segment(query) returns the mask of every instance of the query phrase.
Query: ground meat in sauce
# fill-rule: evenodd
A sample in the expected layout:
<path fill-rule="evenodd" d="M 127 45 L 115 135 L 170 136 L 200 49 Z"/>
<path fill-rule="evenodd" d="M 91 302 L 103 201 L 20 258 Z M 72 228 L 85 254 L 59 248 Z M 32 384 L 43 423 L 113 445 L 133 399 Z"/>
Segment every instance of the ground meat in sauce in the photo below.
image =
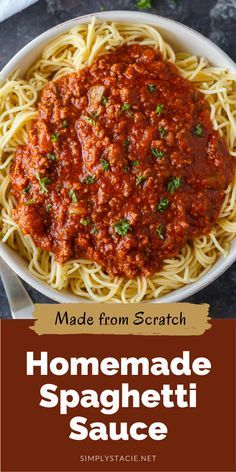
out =
<path fill-rule="evenodd" d="M 152 274 L 161 268 L 163 259 L 175 256 L 186 242 L 197 236 L 209 233 L 219 214 L 225 190 L 233 176 L 233 163 L 224 140 L 213 130 L 208 107 L 202 94 L 198 92 L 190 82 L 180 77 L 174 65 L 163 60 L 160 54 L 152 48 L 138 45 L 122 47 L 97 59 L 92 66 L 49 83 L 43 90 L 38 106 L 38 118 L 33 124 L 28 136 L 28 146 L 18 146 L 11 172 L 12 192 L 18 204 L 12 215 L 25 234 L 30 234 L 38 247 L 53 252 L 57 261 L 64 263 L 70 259 L 84 257 L 101 264 L 104 270 L 111 275 L 124 275 L 131 278 L 141 274 L 146 275 Z"/>

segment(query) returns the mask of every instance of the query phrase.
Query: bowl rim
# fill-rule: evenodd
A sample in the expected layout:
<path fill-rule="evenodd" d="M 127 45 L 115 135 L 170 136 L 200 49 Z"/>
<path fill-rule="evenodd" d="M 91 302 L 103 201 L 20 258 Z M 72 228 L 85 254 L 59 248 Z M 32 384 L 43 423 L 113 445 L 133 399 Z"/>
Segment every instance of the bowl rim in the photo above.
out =
<path fill-rule="evenodd" d="M 148 23 L 159 28 L 163 27 L 170 31 L 175 35 L 177 29 L 180 35 L 185 32 L 201 42 L 206 48 L 208 47 L 212 53 L 219 56 L 226 65 L 224 66 L 236 73 L 236 65 L 230 57 L 209 39 L 200 33 L 189 27 L 177 21 L 151 13 L 121 10 L 114 11 L 96 12 L 76 17 L 61 23 L 47 30 L 36 37 L 17 52 L 3 68 L 0 74 L 0 79 L 4 80 L 11 74 L 36 46 L 45 47 L 46 44 L 61 34 L 73 28 L 76 24 L 87 23 L 94 17 L 99 20 L 139 23 Z M 55 289 L 48 284 L 31 273 L 22 258 L 12 249 L 5 243 L 0 242 L 0 255 L 11 268 L 26 282 L 32 287 L 53 300 L 62 303 L 94 303 L 94 301 L 73 294 L 71 291 L 63 289 L 62 291 Z M 149 302 L 152 303 L 162 303 L 177 302 L 193 295 L 201 290 L 214 281 L 228 269 L 236 260 L 236 237 L 231 242 L 231 247 L 227 256 L 221 256 L 208 272 L 201 277 L 197 281 L 186 285 L 156 299 L 141 301 L 141 303 Z"/>

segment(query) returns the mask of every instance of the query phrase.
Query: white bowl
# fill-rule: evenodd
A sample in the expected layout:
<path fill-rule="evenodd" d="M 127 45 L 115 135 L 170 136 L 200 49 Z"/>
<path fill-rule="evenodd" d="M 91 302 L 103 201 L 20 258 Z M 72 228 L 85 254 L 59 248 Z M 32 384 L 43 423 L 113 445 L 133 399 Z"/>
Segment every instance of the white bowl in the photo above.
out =
<path fill-rule="evenodd" d="M 109 20 L 119 22 L 142 23 L 147 23 L 157 27 L 165 39 L 176 49 L 206 57 L 212 65 L 229 69 L 236 72 L 236 64 L 218 47 L 208 39 L 192 29 L 172 20 L 148 13 L 124 11 L 117 11 L 113 12 L 103 12 L 82 16 L 65 22 L 47 31 L 36 38 L 17 53 L 4 68 L 0 75 L 4 78 L 8 77 L 15 69 L 19 68 L 24 75 L 27 70 L 37 59 L 40 55 L 44 47 L 53 39 L 64 32 L 69 30 L 77 24 L 82 23 L 89 23 L 94 14 L 99 20 Z M 38 279 L 30 273 L 23 259 L 13 250 L 9 248 L 6 244 L 0 243 L 0 255 L 13 270 L 24 280 L 33 287 L 48 297 L 60 302 L 74 302 L 87 301 L 74 295 L 69 291 L 65 291 L 60 292 L 52 288 L 44 282 Z M 176 302 L 188 297 L 204 288 L 221 275 L 225 270 L 229 268 L 236 259 L 236 239 L 232 242 L 229 254 L 225 257 L 221 257 L 214 265 L 207 274 L 194 283 L 187 285 L 168 294 L 163 296 L 157 300 L 153 300 L 154 303 L 167 302 Z"/>

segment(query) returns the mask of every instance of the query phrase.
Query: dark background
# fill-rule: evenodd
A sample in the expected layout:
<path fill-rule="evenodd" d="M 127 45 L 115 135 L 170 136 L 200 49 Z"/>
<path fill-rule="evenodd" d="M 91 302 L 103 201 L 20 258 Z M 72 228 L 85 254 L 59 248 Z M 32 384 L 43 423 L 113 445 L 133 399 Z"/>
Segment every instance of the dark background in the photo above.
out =
<path fill-rule="evenodd" d="M 136 10 L 135 0 L 39 0 L 37 3 L 0 24 L 0 70 L 15 53 L 31 40 L 49 28 L 68 19 L 88 13 L 103 10 Z M 152 7 L 149 11 L 181 22 L 195 29 L 208 37 L 236 60 L 236 0 L 152 0 Z M 215 282 L 205 289 L 191 297 L 187 300 L 195 303 L 207 302 L 211 304 L 211 315 L 215 317 L 236 317 L 236 263 Z M 0 280 L 0 317 L 5 318 L 10 316 L 8 305 L 3 288 Z M 42 303 L 51 302 L 46 297 L 30 287 L 26 285 L 28 291 L 34 302 Z"/>

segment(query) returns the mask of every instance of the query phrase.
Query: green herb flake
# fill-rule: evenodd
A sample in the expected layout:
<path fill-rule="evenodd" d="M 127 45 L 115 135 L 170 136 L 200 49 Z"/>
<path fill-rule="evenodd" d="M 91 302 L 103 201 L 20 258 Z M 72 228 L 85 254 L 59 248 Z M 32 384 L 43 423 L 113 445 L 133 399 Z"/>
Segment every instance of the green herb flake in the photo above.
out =
<path fill-rule="evenodd" d="M 161 151 L 154 147 L 151 147 L 151 153 L 157 158 L 162 159 L 164 157 L 165 153 L 164 151 Z"/>
<path fill-rule="evenodd" d="M 131 107 L 132 106 L 128 103 L 127 102 L 123 103 L 123 104 L 121 108 L 121 112 L 129 111 Z"/>
<path fill-rule="evenodd" d="M 169 181 L 167 185 L 167 190 L 170 194 L 174 194 L 174 193 L 181 185 L 181 179 L 178 177 L 172 177 Z"/>
<path fill-rule="evenodd" d="M 81 218 L 80 220 L 80 223 L 84 226 L 88 226 L 89 225 L 91 221 L 89 217 L 85 218 Z"/>
<path fill-rule="evenodd" d="M 51 139 L 52 143 L 56 143 L 58 141 L 59 137 L 59 134 L 61 133 L 54 133 L 56 134 L 51 134 Z"/>
<path fill-rule="evenodd" d="M 85 117 L 86 122 L 92 126 L 96 126 L 96 123 L 95 119 L 90 118 L 92 117 L 86 116 Z"/>
<path fill-rule="evenodd" d="M 124 145 L 127 146 L 130 144 L 130 143 L 129 139 L 127 139 L 124 141 Z"/>
<path fill-rule="evenodd" d="M 156 107 L 156 112 L 159 116 L 160 115 L 162 114 L 164 109 L 164 105 L 162 104 L 158 104 Z"/>
<path fill-rule="evenodd" d="M 67 128 L 68 124 L 67 120 L 65 120 L 67 119 L 63 120 L 62 124 L 62 128 Z"/>
<path fill-rule="evenodd" d="M 99 230 L 98 232 L 97 226 L 95 223 L 93 227 L 91 230 L 91 234 L 95 235 L 98 234 Z"/>
<path fill-rule="evenodd" d="M 156 229 L 156 233 L 159 238 L 159 239 L 163 240 L 164 239 L 163 230 L 163 225 L 161 224 L 159 224 Z"/>
<path fill-rule="evenodd" d="M 23 189 L 23 193 L 26 194 L 30 192 L 31 184 L 29 184 Z"/>
<path fill-rule="evenodd" d="M 53 153 L 48 153 L 47 156 L 48 159 L 52 161 L 57 161 L 56 155 Z"/>
<path fill-rule="evenodd" d="M 102 167 L 103 171 L 105 172 L 109 170 L 110 166 L 109 162 L 108 161 L 104 159 L 100 159 L 100 160 Z"/>
<path fill-rule="evenodd" d="M 108 98 L 107 100 L 106 96 L 102 96 L 102 102 L 105 107 L 108 102 Z"/>
<path fill-rule="evenodd" d="M 46 212 L 49 212 L 51 210 L 52 206 L 52 204 L 47 204 L 46 207 Z"/>
<path fill-rule="evenodd" d="M 151 2 L 151 0 L 136 0 L 136 7 L 139 9 L 148 9 L 152 7 Z"/>
<path fill-rule="evenodd" d="M 96 112 L 92 112 L 92 114 L 95 120 L 99 119 L 98 118 L 98 113 Z"/>
<path fill-rule="evenodd" d="M 69 191 L 69 195 L 73 203 L 78 203 L 78 200 L 75 192 L 73 188 L 72 187 Z"/>
<path fill-rule="evenodd" d="M 139 161 L 134 161 L 133 164 L 134 167 L 137 167 L 139 165 Z"/>
<path fill-rule="evenodd" d="M 36 177 L 39 182 L 41 189 L 40 193 L 48 193 L 48 190 L 46 186 L 47 184 L 51 184 L 52 182 L 50 178 L 46 177 L 41 178 L 39 173 L 40 172 L 36 171 Z"/>
<path fill-rule="evenodd" d="M 128 220 L 126 219 L 122 219 L 115 223 L 114 226 L 115 228 L 115 232 L 121 236 L 125 236 L 128 232 L 130 227 L 130 224 Z"/>
<path fill-rule="evenodd" d="M 142 184 L 143 184 L 146 179 L 146 177 L 141 175 L 137 175 L 139 176 L 136 176 L 136 185 L 138 186 Z"/>
<path fill-rule="evenodd" d="M 162 127 L 159 128 L 160 137 L 163 138 L 165 137 L 166 133 L 165 129 Z"/>
<path fill-rule="evenodd" d="M 29 199 L 28 201 L 24 202 L 26 206 L 27 205 L 31 205 L 35 203 L 35 200 L 33 199 Z"/>
<path fill-rule="evenodd" d="M 130 170 L 130 168 L 128 164 L 127 163 L 123 169 L 123 172 L 126 173 L 128 173 Z"/>
<path fill-rule="evenodd" d="M 155 209 L 155 211 L 165 212 L 169 206 L 169 200 L 166 198 L 161 198 L 159 203 L 158 204 Z"/>
<path fill-rule="evenodd" d="M 204 134 L 204 130 L 203 126 L 199 123 L 198 124 L 194 126 L 193 131 L 192 131 L 194 135 L 199 136 L 197 137 L 202 137 Z"/>
<path fill-rule="evenodd" d="M 149 84 L 148 87 L 149 92 L 153 93 L 154 92 L 156 91 L 156 85 L 152 84 Z"/>
<path fill-rule="evenodd" d="M 92 175 L 90 175 L 85 178 L 84 183 L 88 184 L 92 184 L 96 182 L 96 177 Z"/>

